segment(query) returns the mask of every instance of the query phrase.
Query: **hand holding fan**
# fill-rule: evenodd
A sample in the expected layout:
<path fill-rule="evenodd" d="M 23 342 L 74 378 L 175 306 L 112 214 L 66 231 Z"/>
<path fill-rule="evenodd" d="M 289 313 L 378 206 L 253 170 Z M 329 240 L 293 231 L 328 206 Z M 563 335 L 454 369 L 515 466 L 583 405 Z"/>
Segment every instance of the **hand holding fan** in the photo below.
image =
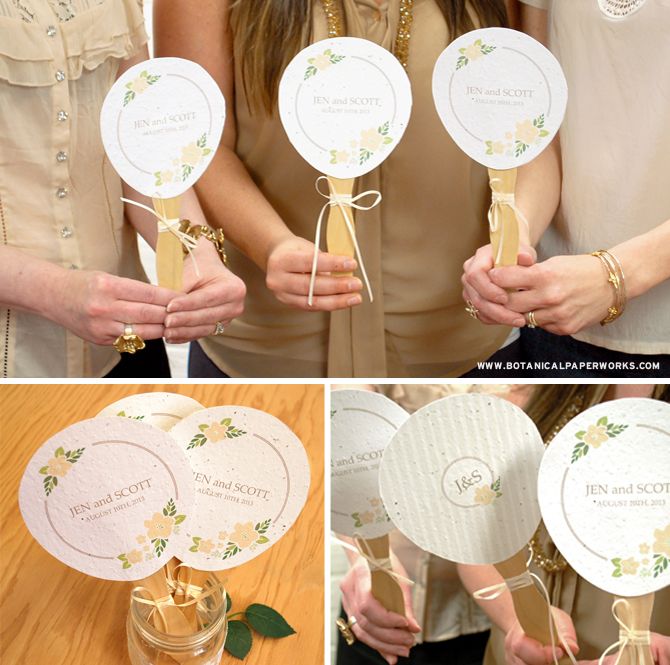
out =
<path fill-rule="evenodd" d="M 438 58 L 433 75 L 433 95 L 438 113 L 447 131 L 460 148 L 474 160 L 487 167 L 493 196 L 489 217 L 491 239 L 495 266 L 516 265 L 519 248 L 519 220 L 526 222 L 516 206 L 514 196 L 518 167 L 531 161 L 551 143 L 562 122 L 567 102 L 567 84 L 559 63 L 545 47 L 524 33 L 502 28 L 486 28 L 469 32 L 455 39 Z"/>
<path fill-rule="evenodd" d="M 400 141 L 408 122 L 412 103 L 410 82 L 402 66 L 393 55 L 373 42 L 357 38 L 343 37 L 320 41 L 305 48 L 289 63 L 283 75 L 279 90 L 279 110 L 281 119 L 289 139 L 301 156 L 323 176 L 316 181 L 317 191 L 328 199 L 322 210 L 317 223 L 314 261 L 309 299 L 311 305 L 320 240 L 321 226 L 326 210 L 330 209 L 327 234 L 328 251 L 335 254 L 356 257 L 371 300 L 372 292 L 356 238 L 353 210 L 368 210 L 381 202 L 381 193 L 371 191 L 353 196 L 355 179 L 371 171 L 382 163 Z M 364 205 L 357 202 L 370 195 L 377 197 L 371 205 Z M 318 187 L 323 177 L 328 183 L 328 192 L 324 193 Z"/>
<path fill-rule="evenodd" d="M 595 586 L 618 597 L 611 609 L 620 627 L 620 639 L 604 655 L 620 646 L 617 662 L 629 665 L 652 665 L 653 660 L 649 644 L 649 629 L 654 592 L 670 585 L 670 405 L 656 400 L 635 398 L 608 401 L 586 410 L 570 421 L 552 441 L 542 462 L 539 475 L 539 498 L 544 522 L 552 539 L 564 557 L 579 574 Z"/>
<path fill-rule="evenodd" d="M 435 401 L 414 413 L 400 428 L 385 451 L 380 470 L 380 485 L 383 501 L 393 522 L 417 546 L 442 558 L 465 564 L 494 564 L 504 578 L 511 594 L 518 619 L 525 633 L 545 645 L 552 645 L 555 628 L 550 621 L 547 600 L 534 584 L 527 569 L 527 545 L 541 520 L 537 496 L 537 473 L 544 450 L 542 440 L 534 424 L 522 410 L 506 400 L 488 395 L 461 394 Z"/>
<path fill-rule="evenodd" d="M 370 563 L 372 594 L 385 608 L 405 616 L 403 592 L 392 574 L 388 534 L 395 528 L 387 514 L 379 493 L 379 468 L 383 452 L 398 428 L 410 416 L 403 408 L 381 394 L 360 390 L 336 390 L 331 394 L 331 436 L 332 446 L 331 459 L 332 527 L 335 532 L 354 538 L 360 551 Z"/>
<path fill-rule="evenodd" d="M 216 83 L 204 69 L 194 62 L 177 58 L 154 58 L 131 67 L 114 83 L 104 101 L 100 118 L 102 140 L 109 160 L 124 181 L 141 193 L 152 198 L 156 216 L 159 221 L 156 251 L 158 283 L 176 291 L 182 288 L 183 245 L 190 250 L 194 246 L 193 239 L 180 231 L 180 196 L 194 185 L 209 165 L 216 151 L 222 134 L 225 117 L 225 101 Z M 142 204 L 126 201 L 144 208 Z"/>

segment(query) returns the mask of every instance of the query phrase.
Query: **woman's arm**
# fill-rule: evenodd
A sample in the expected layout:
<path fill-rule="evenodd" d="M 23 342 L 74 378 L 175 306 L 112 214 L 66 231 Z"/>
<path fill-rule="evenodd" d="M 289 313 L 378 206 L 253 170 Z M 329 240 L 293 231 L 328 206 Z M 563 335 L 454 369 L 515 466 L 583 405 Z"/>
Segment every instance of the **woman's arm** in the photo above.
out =
<path fill-rule="evenodd" d="M 183 0 L 178 3 L 165 0 L 154 0 L 155 52 L 157 56 L 178 56 L 200 63 L 216 80 L 226 99 L 227 115 L 222 141 L 210 166 L 196 186 L 201 203 L 210 222 L 223 228 L 230 240 L 267 273 L 267 284 L 279 300 L 291 306 L 307 309 L 307 297 L 314 244 L 293 234 L 256 185 L 235 152 L 236 136 L 234 77 L 232 35 L 229 23 L 229 0 Z M 334 310 L 360 303 L 361 282 L 356 278 L 331 276 L 327 273 L 354 270 L 356 263 L 351 259 L 322 252 L 319 256 L 314 305 L 311 309 Z"/>

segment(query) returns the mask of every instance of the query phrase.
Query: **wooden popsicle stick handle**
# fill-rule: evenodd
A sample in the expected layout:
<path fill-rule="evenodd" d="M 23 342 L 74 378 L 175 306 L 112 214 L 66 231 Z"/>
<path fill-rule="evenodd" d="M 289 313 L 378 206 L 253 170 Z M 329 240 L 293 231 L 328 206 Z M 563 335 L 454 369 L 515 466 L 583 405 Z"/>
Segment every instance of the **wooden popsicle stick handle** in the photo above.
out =
<path fill-rule="evenodd" d="M 522 628 L 527 635 L 546 646 L 552 646 L 549 615 L 546 598 L 534 584 L 511 591 L 512 599 L 517 617 Z M 525 549 L 506 560 L 495 564 L 496 569 L 506 579 L 516 577 L 524 573 L 527 569 L 527 553 Z M 554 622 L 554 638 L 556 646 L 561 646 L 556 627 Z M 570 665 L 571 661 L 566 656 L 558 660 L 560 665 Z"/>
<path fill-rule="evenodd" d="M 329 253 L 342 256 L 354 257 L 355 253 L 355 248 L 345 222 L 340 206 L 330 206 L 327 222 L 327 229 L 326 233 L 327 243 L 327 248 Z M 352 196 L 355 179 L 340 179 L 328 177 L 329 185 L 331 189 L 331 194 L 335 193 L 341 196 Z M 355 223 L 354 209 L 343 204 L 347 211 L 350 220 Z M 341 272 L 335 274 L 339 276 L 351 276 L 353 272 Z"/>
<path fill-rule="evenodd" d="M 639 597 L 615 598 L 626 602 L 618 604 L 616 610 L 619 617 L 631 630 L 640 631 L 649 631 L 654 602 L 654 594 L 650 593 Z M 650 646 L 635 645 L 626 647 L 621 653 L 619 665 L 653 665 L 653 657 Z"/>
<path fill-rule="evenodd" d="M 175 291 L 181 291 L 183 284 L 183 245 L 176 236 L 169 232 L 164 230 L 160 226 L 156 244 L 156 268 L 159 285 Z M 154 208 L 158 214 L 168 219 L 180 219 L 181 197 L 175 197 L 166 199 L 152 198 Z"/>
<path fill-rule="evenodd" d="M 519 245 L 519 221 L 514 210 L 508 205 L 497 205 L 497 216 L 498 226 L 496 230 L 491 229 L 490 238 L 496 267 L 516 265 L 518 261 Z M 502 170 L 488 169 L 491 192 L 514 194 L 516 185 L 517 169 Z M 496 213 L 492 209 L 492 214 Z"/>
<path fill-rule="evenodd" d="M 373 595 L 383 607 L 402 616 L 406 616 L 404 596 L 398 581 L 386 573 L 370 565 L 371 577 L 371 590 Z M 359 549 L 364 552 L 371 554 L 374 559 L 381 560 L 387 560 L 390 555 L 389 536 L 385 535 L 374 539 L 358 539 Z"/>

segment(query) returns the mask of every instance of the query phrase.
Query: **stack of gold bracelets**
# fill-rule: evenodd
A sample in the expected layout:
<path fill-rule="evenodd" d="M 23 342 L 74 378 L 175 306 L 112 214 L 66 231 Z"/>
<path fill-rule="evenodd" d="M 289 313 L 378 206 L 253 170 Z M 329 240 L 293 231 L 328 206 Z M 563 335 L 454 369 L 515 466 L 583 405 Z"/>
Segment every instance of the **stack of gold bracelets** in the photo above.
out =
<path fill-rule="evenodd" d="M 621 316 L 624 312 L 627 300 L 624 272 L 620 262 L 613 254 L 606 250 L 599 250 L 591 253 L 592 256 L 596 257 L 601 261 L 605 268 L 608 276 L 608 281 L 612 286 L 614 290 L 614 303 L 608 309 L 608 315 L 599 323 L 603 326 L 612 322 Z"/>
<path fill-rule="evenodd" d="M 227 265 L 227 257 L 224 245 L 225 238 L 222 229 L 213 229 L 207 226 L 199 225 L 192 225 L 188 219 L 181 220 L 179 230 L 197 240 L 202 237 L 210 241 L 215 247 L 224 265 Z M 186 254 L 188 250 L 184 246 L 184 253 Z"/>

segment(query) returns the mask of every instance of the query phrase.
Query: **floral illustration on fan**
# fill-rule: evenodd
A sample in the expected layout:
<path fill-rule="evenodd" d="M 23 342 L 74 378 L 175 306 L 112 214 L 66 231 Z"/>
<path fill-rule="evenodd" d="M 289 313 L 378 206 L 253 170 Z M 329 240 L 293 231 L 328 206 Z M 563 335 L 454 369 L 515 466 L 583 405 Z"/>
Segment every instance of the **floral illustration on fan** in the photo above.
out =
<path fill-rule="evenodd" d="M 501 485 L 501 478 L 499 477 L 489 485 L 483 485 L 476 488 L 474 498 L 475 503 L 481 505 L 489 505 L 502 496 Z"/>
<path fill-rule="evenodd" d="M 549 136 L 549 132 L 545 129 L 545 115 L 541 114 L 534 118 L 528 118 L 516 123 L 515 132 L 509 131 L 505 133 L 504 139 L 497 139 L 485 140 L 484 144 L 486 148 L 486 155 L 502 155 L 520 157 L 528 149 L 534 145 L 539 145 L 543 139 Z"/>
<path fill-rule="evenodd" d="M 161 76 L 159 75 L 153 75 L 145 70 L 140 73 L 140 75 L 125 85 L 127 89 L 124 95 L 123 106 L 126 106 L 138 96 L 145 92 L 149 86 L 156 84 L 160 80 Z"/>
<path fill-rule="evenodd" d="M 605 442 L 618 436 L 627 429 L 628 424 L 615 424 L 609 422 L 607 416 L 600 417 L 596 424 L 589 425 L 586 430 L 579 431 L 575 435 L 579 441 L 575 446 L 572 453 L 571 463 L 574 463 L 583 457 L 586 456 L 591 448 L 597 449 Z"/>
<path fill-rule="evenodd" d="M 644 577 L 657 577 L 670 571 L 670 522 L 663 528 L 654 529 L 652 544 L 648 542 L 641 543 L 638 548 L 638 552 L 626 558 L 620 557 L 613 558 L 611 562 L 614 567 L 612 577 L 622 577 L 626 575 Z"/>
<path fill-rule="evenodd" d="M 240 429 L 233 424 L 231 417 L 226 417 L 220 421 L 209 424 L 205 423 L 198 426 L 200 432 L 193 437 L 187 446 L 187 450 L 203 446 L 208 442 L 215 443 L 219 442 L 226 438 L 230 439 L 240 437 L 248 432 Z"/>
<path fill-rule="evenodd" d="M 481 39 L 477 39 L 473 44 L 459 49 L 460 56 L 457 58 L 456 71 L 468 65 L 471 61 L 475 61 L 484 56 L 489 55 L 495 51 L 496 47 L 491 45 L 485 44 Z"/>
<path fill-rule="evenodd" d="M 307 60 L 309 64 L 304 75 L 304 81 L 316 75 L 318 72 L 323 71 L 345 59 L 346 56 L 334 54 L 331 49 L 327 49 L 322 53 Z"/>
<path fill-rule="evenodd" d="M 192 544 L 188 549 L 192 552 L 201 552 L 215 558 L 225 560 L 234 556 L 246 549 L 253 551 L 260 545 L 266 544 L 270 541 L 266 534 L 273 520 L 269 518 L 259 523 L 248 522 L 236 523 L 231 532 L 220 531 L 217 538 L 205 538 L 201 536 L 191 536 Z"/>
<path fill-rule="evenodd" d="M 348 148 L 336 149 L 330 149 L 330 164 L 343 164 L 362 165 L 367 161 L 377 152 L 387 145 L 391 144 L 394 140 L 390 135 L 390 123 L 388 121 L 377 127 L 372 127 L 361 131 L 359 139 L 350 141 Z"/>
<path fill-rule="evenodd" d="M 54 456 L 49 459 L 46 465 L 40 468 L 39 473 L 46 476 L 43 481 L 43 485 L 46 496 L 49 496 L 54 489 L 58 484 L 58 479 L 63 478 L 68 474 L 72 467 L 81 457 L 86 448 L 81 448 L 69 451 L 65 451 L 63 447 L 58 447 L 54 453 Z"/>
<path fill-rule="evenodd" d="M 160 186 L 180 180 L 185 182 L 193 171 L 196 166 L 208 155 L 212 152 L 211 148 L 207 146 L 207 134 L 203 133 L 198 139 L 189 143 L 181 148 L 181 152 L 179 157 L 172 160 L 172 167 L 154 172 L 155 180 L 155 186 Z"/>
<path fill-rule="evenodd" d="M 387 513 L 380 498 L 376 497 L 366 499 L 369 505 L 363 510 L 357 511 L 351 514 L 351 516 L 354 522 L 354 528 L 359 528 L 369 524 L 378 523 L 385 523 L 390 521 L 390 518 Z"/>
<path fill-rule="evenodd" d="M 161 512 L 154 512 L 150 519 L 144 520 L 145 532 L 135 537 L 139 547 L 120 554 L 116 557 L 121 561 L 123 570 L 130 568 L 135 564 L 162 556 L 172 534 L 178 534 L 180 529 L 179 525 L 183 523 L 186 518 L 185 514 L 177 514 L 177 508 L 174 500 L 170 498 Z"/>

